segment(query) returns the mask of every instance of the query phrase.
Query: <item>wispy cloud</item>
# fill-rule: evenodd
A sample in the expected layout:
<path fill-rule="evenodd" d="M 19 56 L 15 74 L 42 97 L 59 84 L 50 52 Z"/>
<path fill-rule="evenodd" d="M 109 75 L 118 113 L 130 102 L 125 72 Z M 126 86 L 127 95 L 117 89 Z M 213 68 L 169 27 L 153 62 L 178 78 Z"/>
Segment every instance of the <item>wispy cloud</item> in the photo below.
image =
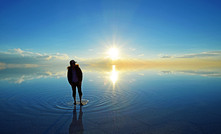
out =
<path fill-rule="evenodd" d="M 0 52 L 0 69 L 11 68 L 22 68 L 22 67 L 26 68 L 44 66 L 48 66 L 57 64 L 66 62 L 70 59 L 68 55 L 66 54 L 62 54 L 58 53 L 54 54 L 48 54 L 44 53 L 44 54 L 21 50 L 20 48 L 15 48 L 17 49 L 11 49 L 5 52 Z"/>
<path fill-rule="evenodd" d="M 52 78 L 50 77 L 57 78 L 66 76 L 66 68 L 69 64 L 70 57 L 66 54 L 56 53 L 55 54 L 37 53 L 29 51 L 26 51 L 19 48 L 15 48 L 17 49 L 11 49 L 7 51 L 3 52 L 1 50 L 0 55 L 0 80 L 7 81 L 14 83 L 22 83 L 25 81 L 42 78 Z"/>
<path fill-rule="evenodd" d="M 116 66 L 116 70 L 121 72 L 136 71 L 149 70 L 160 70 L 159 75 L 168 74 L 172 74 L 181 73 L 189 75 L 195 75 L 217 77 L 221 77 L 220 71 L 221 65 L 221 58 L 217 58 L 221 55 L 221 51 L 211 51 L 209 52 L 204 52 L 197 54 L 188 54 L 181 56 L 175 56 L 172 58 L 169 56 L 165 55 L 165 58 L 151 59 L 120 59 L 113 61 L 107 58 L 87 58 L 73 57 L 80 65 L 84 73 L 85 72 L 94 72 L 101 73 L 110 72 L 112 68 L 112 64 Z M 68 55 L 59 53 L 53 54 L 46 54 L 36 53 L 19 49 L 13 49 L 5 52 L 0 52 L 0 80 L 10 81 L 14 83 L 21 83 L 28 80 L 43 78 L 57 78 L 66 76 L 66 68 L 69 64 L 70 57 Z M 160 71 L 165 69 L 166 71 Z"/>
<path fill-rule="evenodd" d="M 82 64 L 87 66 L 88 67 L 92 66 L 91 67 L 99 69 L 100 67 L 104 68 L 105 66 L 109 67 L 110 65 L 114 64 L 123 69 L 136 69 L 159 68 L 178 68 L 176 67 L 185 68 L 201 68 L 216 67 L 220 67 L 221 65 L 221 59 L 218 57 L 221 57 L 221 51 L 208 51 L 210 52 L 206 52 L 191 54 L 186 54 L 179 56 L 159 55 L 162 57 L 159 59 L 123 59 L 124 58 L 114 61 L 113 61 L 107 58 L 98 58 L 94 59 L 88 58 L 72 57 L 76 60 Z M 9 50 L 6 52 L 0 52 L 0 69 L 11 68 L 25 68 L 45 66 L 67 66 L 69 62 L 70 58 L 67 54 L 62 54 L 58 53 L 54 54 L 44 54 L 21 50 L 20 48 L 16 48 L 18 49 L 13 49 Z M 142 54 L 138 56 L 144 56 L 144 54 Z"/>
<path fill-rule="evenodd" d="M 194 53 L 190 54 L 186 54 L 178 56 L 163 55 L 160 55 L 161 58 L 221 58 L 221 51 L 207 51 L 209 52 Z"/>
<path fill-rule="evenodd" d="M 213 57 L 221 57 L 221 51 L 208 51 L 210 52 L 206 52 L 191 54 L 186 54 L 182 56 L 177 56 L 177 58 L 198 58 Z"/>
<path fill-rule="evenodd" d="M 221 77 L 221 70 L 215 69 L 213 70 L 177 70 L 161 71 L 160 70 L 159 75 L 174 75 L 179 74 L 190 75 L 194 75 L 206 77 Z"/>
<path fill-rule="evenodd" d="M 173 56 L 166 55 L 162 55 L 164 56 L 161 56 L 161 58 L 173 58 Z"/>
<path fill-rule="evenodd" d="M 193 70 L 182 70 L 177 72 L 182 73 L 189 75 L 198 75 L 208 77 L 221 77 L 221 71 L 219 70 L 208 71 L 202 70 L 195 71 Z"/>

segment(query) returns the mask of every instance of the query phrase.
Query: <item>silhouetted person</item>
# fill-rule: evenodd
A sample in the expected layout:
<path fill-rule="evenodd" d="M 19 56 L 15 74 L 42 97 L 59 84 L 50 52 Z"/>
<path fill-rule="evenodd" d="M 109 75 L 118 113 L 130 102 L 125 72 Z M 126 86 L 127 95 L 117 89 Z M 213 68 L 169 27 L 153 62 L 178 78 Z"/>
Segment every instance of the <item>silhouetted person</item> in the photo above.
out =
<path fill-rule="evenodd" d="M 81 88 L 83 75 L 82 76 L 82 72 L 78 64 L 75 64 L 77 63 L 73 60 L 70 61 L 70 66 L 68 68 L 68 74 L 67 72 L 68 81 L 72 87 L 74 101 L 74 105 L 76 105 L 76 87 L 78 88 L 78 92 L 80 100 L 80 105 L 82 105 L 81 101 L 82 99 L 82 92 Z"/>
<path fill-rule="evenodd" d="M 76 106 L 74 106 L 73 114 L 73 118 L 71 123 L 69 127 L 69 134 L 83 134 L 84 129 L 83 126 L 82 119 L 83 115 L 82 108 L 80 105 L 80 110 L 79 115 L 77 120 L 77 117 Z"/>

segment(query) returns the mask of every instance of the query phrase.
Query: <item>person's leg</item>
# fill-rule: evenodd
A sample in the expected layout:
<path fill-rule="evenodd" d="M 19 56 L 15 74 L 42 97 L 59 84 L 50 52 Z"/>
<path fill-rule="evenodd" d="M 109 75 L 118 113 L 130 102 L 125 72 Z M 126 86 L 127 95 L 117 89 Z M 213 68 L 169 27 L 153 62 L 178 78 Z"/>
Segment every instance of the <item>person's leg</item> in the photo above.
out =
<path fill-rule="evenodd" d="M 74 82 L 72 85 L 72 92 L 73 94 L 72 95 L 74 99 L 74 103 L 76 106 L 76 84 Z"/>
<path fill-rule="evenodd" d="M 80 81 L 77 85 L 79 97 L 80 98 L 80 102 L 81 104 L 82 96 L 81 84 Z"/>

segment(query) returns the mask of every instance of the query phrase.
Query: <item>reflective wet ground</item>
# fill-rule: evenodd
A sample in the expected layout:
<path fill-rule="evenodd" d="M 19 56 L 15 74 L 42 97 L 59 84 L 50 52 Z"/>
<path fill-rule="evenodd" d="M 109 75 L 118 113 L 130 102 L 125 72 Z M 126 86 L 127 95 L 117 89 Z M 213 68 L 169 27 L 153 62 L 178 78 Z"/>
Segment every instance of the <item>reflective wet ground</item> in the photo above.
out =
<path fill-rule="evenodd" d="M 6 134 L 12 134 L 16 133 L 27 134 L 35 134 L 86 133 L 108 133 L 112 134 L 119 133 L 128 134 L 132 133 L 165 134 L 221 134 L 221 79 L 219 75 L 210 75 L 215 73 L 206 71 L 182 71 L 174 72 L 167 70 L 148 70 L 126 71 L 118 71 L 116 66 L 112 66 L 112 70 L 105 72 L 84 71 L 83 90 L 83 98 L 89 100 L 88 104 L 82 107 L 73 105 L 73 100 L 71 94 L 71 88 L 68 83 L 64 72 L 55 74 L 47 72 L 24 73 L 17 75 L 10 75 L 10 70 L 2 70 L 1 74 L 0 88 L 1 92 L 0 97 L 0 114 L 1 118 L 0 123 L 1 127 L 0 132 Z"/>

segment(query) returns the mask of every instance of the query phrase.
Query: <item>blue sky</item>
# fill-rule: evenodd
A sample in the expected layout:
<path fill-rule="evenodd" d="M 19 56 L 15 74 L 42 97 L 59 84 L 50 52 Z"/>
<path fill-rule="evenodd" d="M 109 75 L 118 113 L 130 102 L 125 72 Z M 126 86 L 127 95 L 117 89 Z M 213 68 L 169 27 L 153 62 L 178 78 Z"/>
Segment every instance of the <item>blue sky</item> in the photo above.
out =
<path fill-rule="evenodd" d="M 36 53 L 49 54 L 53 54 L 60 53 L 69 55 L 71 57 L 75 56 L 84 58 L 99 57 L 104 50 L 109 46 L 114 43 L 120 48 L 123 53 L 135 57 L 143 56 L 143 58 L 151 58 L 156 57 L 160 54 L 171 55 L 178 54 L 199 53 L 207 51 L 221 50 L 221 1 L 217 0 L 149 0 L 72 0 L 66 0 L 62 1 L 50 0 L 0 0 L 0 39 L 1 51 L 6 51 L 9 49 L 19 49 Z"/>

